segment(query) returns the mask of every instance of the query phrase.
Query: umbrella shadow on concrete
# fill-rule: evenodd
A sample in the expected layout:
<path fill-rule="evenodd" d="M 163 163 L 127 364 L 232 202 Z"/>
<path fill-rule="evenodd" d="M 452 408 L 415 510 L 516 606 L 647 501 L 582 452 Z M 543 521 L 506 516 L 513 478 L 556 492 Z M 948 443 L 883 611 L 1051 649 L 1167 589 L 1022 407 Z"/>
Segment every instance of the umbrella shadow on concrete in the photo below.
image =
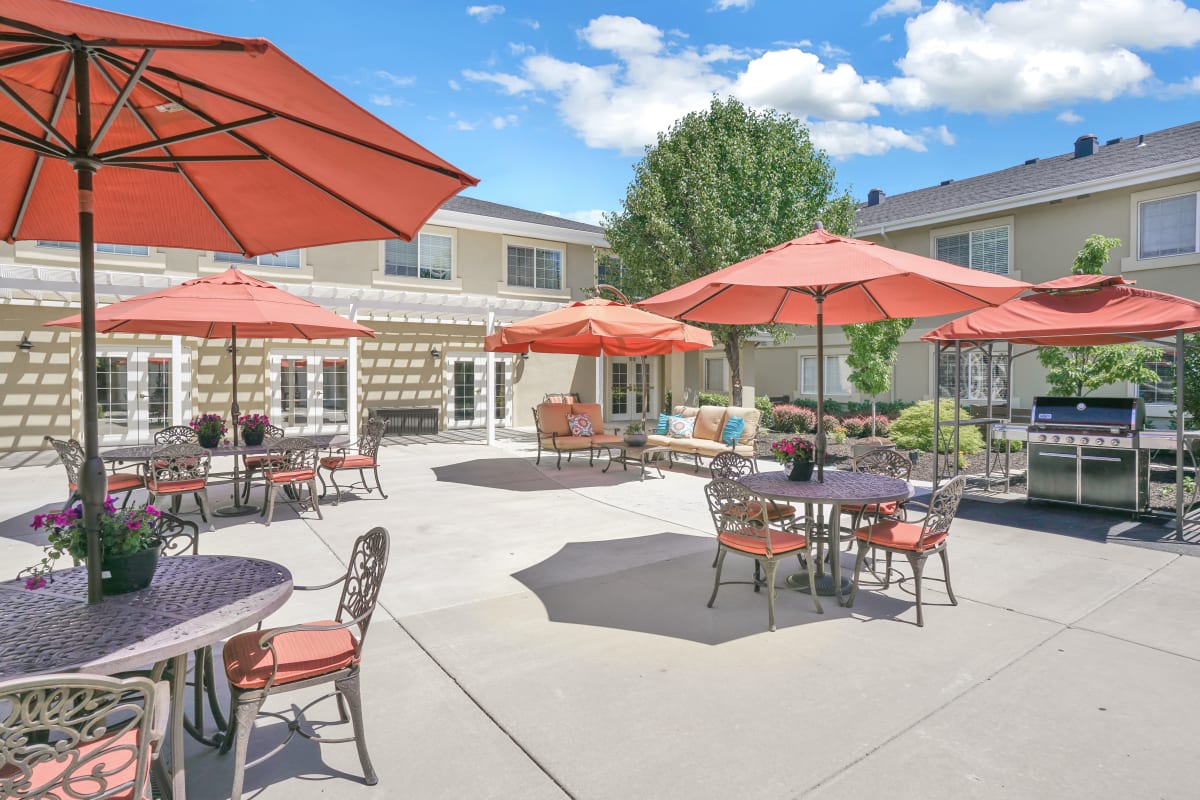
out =
<path fill-rule="evenodd" d="M 521 492 L 562 490 L 566 484 L 573 488 L 592 486 L 608 486 L 627 481 L 637 481 L 641 477 L 636 467 L 625 471 L 616 463 L 606 474 L 602 471 L 608 464 L 607 460 L 599 459 L 589 468 L 586 456 L 570 463 L 564 461 L 562 470 L 554 470 L 553 461 L 547 462 L 544 458 L 541 469 L 529 459 L 519 458 L 477 459 L 431 468 L 438 481 Z M 548 463 L 550 471 L 544 471 Z"/>
<path fill-rule="evenodd" d="M 566 543 L 555 555 L 512 575 L 539 597 L 551 622 L 605 627 L 716 645 L 768 632 L 767 594 L 754 592 L 750 583 L 722 585 L 713 608 L 706 608 L 715 575 L 712 564 L 716 548 L 713 538 L 663 532 L 634 538 Z M 850 610 L 838 607 L 833 598 L 821 598 L 826 613 L 818 616 L 808 595 L 783 588 L 783 577 L 795 570 L 796 564 L 782 562 L 777 580 L 776 615 L 778 634 L 794 627 L 850 616 Z M 854 611 L 873 618 L 898 616 L 911 609 L 911 604 L 874 593 L 861 595 Z M 753 569 L 751 560 L 731 555 L 726 558 L 722 580 L 749 580 Z"/>

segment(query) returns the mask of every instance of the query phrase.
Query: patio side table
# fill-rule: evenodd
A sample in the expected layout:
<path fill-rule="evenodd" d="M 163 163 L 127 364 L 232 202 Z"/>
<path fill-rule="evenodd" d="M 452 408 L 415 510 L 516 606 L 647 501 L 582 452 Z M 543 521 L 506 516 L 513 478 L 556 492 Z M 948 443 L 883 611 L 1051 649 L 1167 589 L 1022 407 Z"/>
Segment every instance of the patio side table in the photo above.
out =
<path fill-rule="evenodd" d="M 87 605 L 87 567 L 78 567 L 53 573 L 53 582 L 38 590 L 25 590 L 23 579 L 0 583 L 0 680 L 54 672 L 86 672 L 116 674 L 167 661 L 174 661 L 171 691 L 171 719 L 167 738 L 171 761 L 165 791 L 176 800 L 186 800 L 183 739 L 184 698 L 188 654 L 198 648 L 218 642 L 257 623 L 282 606 L 292 593 L 292 576 L 285 567 L 266 560 L 228 556 L 179 556 L 160 560 L 151 586 L 128 594 L 108 596 L 98 605 Z"/>
<path fill-rule="evenodd" d="M 649 467 L 654 466 L 660 478 L 664 477 L 660 464 L 665 460 L 669 467 L 673 467 L 673 452 L 669 447 L 652 445 L 648 446 L 612 445 L 605 448 L 609 451 L 609 460 L 602 472 L 606 473 L 614 461 L 621 463 L 626 472 L 630 463 L 639 464 L 641 471 L 640 480 L 644 481 Z M 611 453 L 615 449 L 618 455 L 614 458 Z"/>

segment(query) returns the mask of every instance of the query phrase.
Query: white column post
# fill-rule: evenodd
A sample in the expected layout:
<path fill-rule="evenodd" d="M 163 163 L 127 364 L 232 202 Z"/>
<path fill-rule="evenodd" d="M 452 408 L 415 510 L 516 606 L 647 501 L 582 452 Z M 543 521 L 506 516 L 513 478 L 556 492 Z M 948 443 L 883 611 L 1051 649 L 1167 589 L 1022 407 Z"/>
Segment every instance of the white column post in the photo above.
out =
<path fill-rule="evenodd" d="M 604 396 L 603 392 L 604 386 L 604 358 L 603 354 L 596 355 L 595 371 L 596 401 L 600 408 L 600 414 L 602 420 L 604 416 Z"/>
<path fill-rule="evenodd" d="M 357 441 L 359 434 L 359 370 L 358 366 L 359 344 L 359 337 L 348 337 L 347 377 L 347 410 L 349 426 L 349 436 L 352 441 Z M 357 322 L 358 300 L 351 301 L 348 316 L 350 321 Z"/>
<path fill-rule="evenodd" d="M 177 426 L 185 424 L 183 403 L 185 398 L 183 388 L 183 353 L 181 336 L 170 336 L 171 342 L 171 394 L 172 400 L 171 407 L 172 425 Z M 232 422 L 236 426 L 236 419 Z"/>
<path fill-rule="evenodd" d="M 487 389 L 486 416 L 486 444 L 493 447 L 496 443 L 496 408 L 495 403 L 497 387 L 495 366 L 496 362 L 495 353 L 487 350 L 486 357 L 486 366 L 487 378 L 485 382 Z M 486 321 L 486 334 L 491 335 L 495 329 L 495 314 L 494 310 L 488 310 Z"/>

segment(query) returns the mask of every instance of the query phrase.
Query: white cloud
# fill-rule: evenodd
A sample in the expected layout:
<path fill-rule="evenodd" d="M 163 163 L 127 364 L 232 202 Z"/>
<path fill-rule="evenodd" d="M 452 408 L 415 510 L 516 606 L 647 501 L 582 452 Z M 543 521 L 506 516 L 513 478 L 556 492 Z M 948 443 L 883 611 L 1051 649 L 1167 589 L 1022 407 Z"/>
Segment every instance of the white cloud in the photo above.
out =
<path fill-rule="evenodd" d="M 935 139 L 942 144 L 948 146 L 953 146 L 956 142 L 956 137 L 945 125 L 941 125 L 934 128 L 925 128 L 924 133 L 926 137 Z"/>
<path fill-rule="evenodd" d="M 539 21 L 532 19 L 519 19 L 520 24 L 526 25 L 534 30 L 538 30 L 540 27 Z"/>
<path fill-rule="evenodd" d="M 829 71 L 815 54 L 795 49 L 767 53 L 749 63 L 735 84 L 734 94 L 755 105 L 773 107 L 799 117 L 813 117 L 838 120 L 857 120 L 878 115 L 877 105 L 889 101 L 889 91 L 876 80 L 866 80 L 849 64 L 840 64 Z"/>
<path fill-rule="evenodd" d="M 1200 74 L 1179 82 L 1163 86 L 1158 90 L 1157 94 L 1164 99 L 1173 99 L 1192 94 L 1200 93 Z"/>
<path fill-rule="evenodd" d="M 519 118 L 513 114 L 508 115 L 500 116 L 496 116 L 491 120 L 491 124 L 494 129 L 499 130 L 515 125 Z"/>
<path fill-rule="evenodd" d="M 634 57 L 658 53 L 663 47 L 661 30 L 633 17 L 623 17 L 611 15 L 605 15 L 592 20 L 579 34 L 586 43 L 595 49 L 611 51 L 622 57 Z"/>
<path fill-rule="evenodd" d="M 464 120 L 456 120 L 453 127 L 457 130 L 462 131 L 470 131 L 475 129 L 475 124 Z"/>
<path fill-rule="evenodd" d="M 541 212 L 546 214 L 598 226 L 602 224 L 603 215 L 608 212 L 598 209 L 587 210 L 571 212 L 562 212 L 551 210 Z"/>
<path fill-rule="evenodd" d="M 905 79 L 920 85 L 896 91 L 896 103 L 918 108 L 936 105 L 960 112 L 1013 112 L 1045 107 L 1084 98 L 1104 100 L 1141 90 L 1152 70 L 1132 49 L 1156 49 L 1172 46 L 1190 46 L 1200 42 L 1200 10 L 1190 9 L 1178 0 L 1114 0 L 1090 5 L 1084 14 L 1075 0 L 1017 0 L 996 3 L 985 11 L 944 0 L 906 23 L 909 51 L 897 62 Z"/>
<path fill-rule="evenodd" d="M 373 72 L 373 76 L 390 84 L 395 87 L 408 87 L 414 85 L 417 79 L 413 76 L 399 76 L 382 69 Z"/>
<path fill-rule="evenodd" d="M 466 10 L 467 14 L 475 18 L 482 23 L 487 23 L 496 16 L 505 13 L 505 6 L 497 4 L 490 4 L 488 5 L 478 5 L 468 6 Z"/>
<path fill-rule="evenodd" d="M 894 39 L 891 33 L 886 33 L 878 36 L 878 41 L 883 42 L 890 42 Z"/>
<path fill-rule="evenodd" d="M 922 6 L 921 0 L 888 0 L 883 5 L 875 9 L 871 14 L 868 22 L 873 23 L 882 17 L 897 15 L 906 15 L 915 13 L 921 10 Z"/>
<path fill-rule="evenodd" d="M 827 152 L 831 157 L 842 158 L 854 155 L 881 155 L 897 147 L 924 153 L 927 149 L 924 137 L 908 133 L 895 128 L 865 123 L 829 120 L 809 123 L 810 132 L 813 143 Z"/>
<path fill-rule="evenodd" d="M 525 43 L 509 42 L 508 45 L 509 50 L 512 55 L 517 56 L 525 55 L 534 51 L 534 47 Z"/>
<path fill-rule="evenodd" d="M 449 88 L 454 91 L 461 91 L 461 86 L 455 79 L 449 79 L 448 84 Z"/>
<path fill-rule="evenodd" d="M 733 8 L 739 8 L 743 10 L 749 9 L 753 4 L 754 0 L 715 0 L 713 7 L 713 11 L 724 11 Z"/>
<path fill-rule="evenodd" d="M 1077 124 L 1083 121 L 1083 117 L 1073 111 L 1068 109 L 1061 112 L 1056 116 L 1056 120 L 1071 125 Z"/>
<path fill-rule="evenodd" d="M 521 77 L 505 73 L 491 73 L 473 70 L 463 70 L 462 75 L 469 80 L 494 83 L 504 89 L 507 94 L 517 94 L 534 89 L 533 83 Z"/>
<path fill-rule="evenodd" d="M 377 106 L 386 107 L 392 106 L 394 103 L 393 99 L 390 95 L 384 94 L 371 94 L 368 99 L 370 103 Z"/>
<path fill-rule="evenodd" d="M 842 48 L 829 42 L 823 42 L 820 46 L 819 51 L 824 58 L 831 60 L 845 59 L 850 55 L 849 51 Z"/>

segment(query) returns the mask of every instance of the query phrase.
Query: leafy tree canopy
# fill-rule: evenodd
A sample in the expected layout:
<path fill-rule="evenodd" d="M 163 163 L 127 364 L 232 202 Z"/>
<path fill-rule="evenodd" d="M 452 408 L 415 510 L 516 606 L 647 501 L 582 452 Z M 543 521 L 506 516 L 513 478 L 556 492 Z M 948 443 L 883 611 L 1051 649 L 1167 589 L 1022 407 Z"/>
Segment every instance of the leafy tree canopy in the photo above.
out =
<path fill-rule="evenodd" d="M 787 114 L 749 109 L 735 99 L 713 98 L 708 109 L 688 114 L 663 133 L 636 166 L 620 211 L 604 217 L 607 239 L 623 265 L 620 288 L 633 298 L 648 297 L 748 258 L 808 232 L 819 219 L 831 233 L 848 234 L 857 204 L 848 193 L 837 194 L 834 169 L 827 155 L 812 144 L 807 129 Z M 780 326 L 739 326 L 705 325 L 724 346 L 733 377 L 734 399 L 740 403 L 740 345 L 745 335 L 764 331 L 779 340 L 787 337 Z"/>

